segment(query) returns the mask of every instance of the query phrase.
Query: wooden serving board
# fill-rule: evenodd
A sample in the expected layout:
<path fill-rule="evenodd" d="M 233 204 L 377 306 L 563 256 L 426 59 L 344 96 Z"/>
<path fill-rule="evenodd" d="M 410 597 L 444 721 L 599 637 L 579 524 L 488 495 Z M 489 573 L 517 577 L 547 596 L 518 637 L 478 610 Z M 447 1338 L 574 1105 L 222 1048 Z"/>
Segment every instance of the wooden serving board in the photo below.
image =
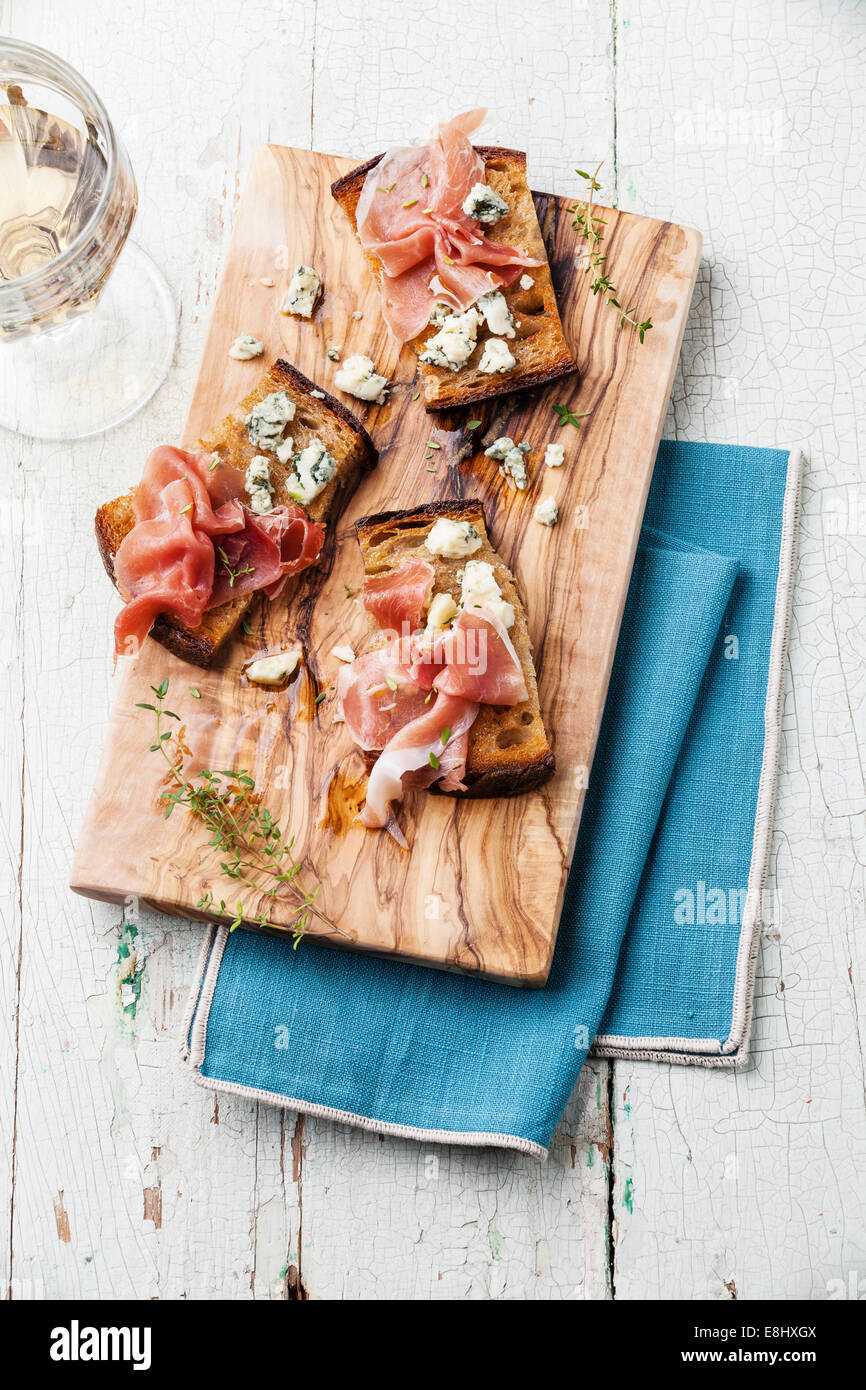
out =
<path fill-rule="evenodd" d="M 185 664 L 149 640 L 137 659 L 125 659 L 101 764 L 74 861 L 71 884 L 78 893 L 112 902 L 135 896 L 160 910 L 201 919 L 197 903 L 206 890 L 234 905 L 239 893 L 221 875 L 205 829 L 182 809 L 166 821 L 159 803 L 164 765 L 149 749 L 153 717 L 135 707 L 166 676 L 170 682 L 169 706 L 180 714 L 191 768 L 247 768 L 293 844 L 331 925 L 311 920 L 308 941 L 383 954 L 522 986 L 541 986 L 548 977 L 566 883 L 649 483 L 699 262 L 702 237 L 691 229 L 607 209 L 604 248 L 619 295 L 654 320 L 643 345 L 590 290 L 575 258 L 581 246 L 562 199 L 535 195 L 566 331 L 580 374 L 535 392 L 443 417 L 424 414 L 411 351 L 398 352 L 381 321 L 376 290 L 360 249 L 328 188 L 354 161 L 269 145 L 258 150 L 239 209 L 183 441 L 189 448 L 255 384 L 265 362 L 281 354 L 330 391 L 335 370 L 326 348 L 369 354 L 394 384 L 384 407 L 345 401 L 364 420 L 380 452 L 379 467 L 364 479 L 337 523 L 327 569 L 302 576 L 288 602 L 258 600 L 249 617 L 255 636 L 236 635 L 218 665 L 206 672 Z M 528 609 L 543 713 L 558 760 L 555 777 L 537 792 L 502 800 L 463 800 L 417 792 L 406 795 L 399 816 L 411 848 L 352 823 L 364 794 L 364 767 L 344 725 L 335 720 L 336 645 L 366 646 L 367 620 L 357 596 L 363 571 L 351 524 L 365 514 L 463 495 L 483 498 L 493 543 L 514 573 Z M 300 678 L 285 692 L 256 691 L 238 679 L 243 662 L 286 641 L 301 641 L 308 656 Z M 480 450 L 499 433 L 532 442 L 529 491 L 513 492 Z M 325 282 L 325 295 L 310 323 L 277 312 L 291 271 L 298 261 L 317 266 Z M 266 343 L 267 359 L 240 364 L 226 354 L 240 332 L 250 332 Z M 561 518 L 555 529 L 541 528 L 531 516 L 542 492 L 556 494 Z M 559 427 L 551 406 L 560 402 L 587 416 L 580 430 Z M 566 445 L 565 467 L 544 469 L 543 448 L 553 439 Z M 278 928 L 293 921 L 291 906 L 267 906 Z M 246 916 L 258 916 L 267 899 L 245 899 Z M 473 433 L 463 430 L 468 415 L 483 420 Z"/>

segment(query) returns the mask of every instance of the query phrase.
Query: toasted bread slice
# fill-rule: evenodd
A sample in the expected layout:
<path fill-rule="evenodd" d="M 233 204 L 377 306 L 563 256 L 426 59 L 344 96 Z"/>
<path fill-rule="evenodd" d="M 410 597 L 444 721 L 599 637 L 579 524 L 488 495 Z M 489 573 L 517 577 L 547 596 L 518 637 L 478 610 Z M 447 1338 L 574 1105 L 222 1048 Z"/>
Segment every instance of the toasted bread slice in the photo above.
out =
<path fill-rule="evenodd" d="M 470 558 L 490 562 L 504 599 L 514 607 L 515 621 L 509 634 L 522 667 L 529 698 L 513 707 L 498 707 L 482 704 L 470 732 L 465 778 L 466 792 L 457 794 L 476 797 L 504 796 L 525 792 L 549 779 L 556 764 L 540 711 L 537 684 L 526 614 L 513 577 L 494 550 L 487 533 L 483 506 L 476 500 L 443 500 L 410 510 L 381 513 L 360 519 L 355 526 L 367 577 L 389 572 L 421 547 L 438 517 L 471 522 L 482 538 L 482 546 Z M 449 592 L 458 603 L 462 588 L 457 576 L 466 561 L 433 556 L 425 548 L 423 556 L 435 569 L 433 592 Z"/>
<path fill-rule="evenodd" d="M 244 472 L 259 450 L 251 445 L 244 422 L 252 407 L 273 391 L 285 391 L 296 406 L 295 416 L 288 428 L 298 448 L 303 449 L 312 437 L 318 437 L 338 464 L 337 474 L 305 509 L 313 522 L 326 522 L 357 484 L 360 474 L 376 465 L 378 455 L 364 427 L 341 403 L 326 393 L 319 398 L 311 393 L 320 389 L 288 363 L 279 358 L 238 406 L 199 445 L 206 452 L 218 452 L 224 461 Z M 241 596 L 206 613 L 200 626 L 191 629 L 169 614 L 159 615 L 149 634 L 177 656 L 207 668 L 247 612 L 256 594 Z M 108 576 L 115 582 L 114 556 L 120 543 L 134 523 L 132 491 L 100 507 L 94 520 L 97 542 Z M 269 454 L 275 503 L 292 501 L 283 487 L 292 469 Z"/>
<path fill-rule="evenodd" d="M 498 223 L 484 227 L 485 234 L 498 243 L 522 247 L 542 264 L 525 272 L 533 281 L 531 289 L 521 289 L 520 277 L 502 291 L 515 321 L 516 338 L 506 341 L 516 364 L 509 372 L 490 375 L 478 370 L 485 341 L 492 336 L 485 322 L 478 330 L 478 344 L 468 363 L 457 372 L 418 361 L 427 412 L 453 408 L 533 387 L 577 371 L 563 333 L 546 252 L 532 195 L 526 180 L 526 155 L 519 151 L 496 147 L 476 146 L 476 150 L 485 163 L 485 182 L 508 203 L 509 211 Z M 356 209 L 366 176 L 383 156 L 378 156 L 331 184 L 332 195 L 344 210 L 356 231 Z M 438 330 L 429 325 L 410 345 L 419 357 L 426 342 Z M 377 282 L 381 281 L 381 266 L 376 256 L 365 252 Z"/>

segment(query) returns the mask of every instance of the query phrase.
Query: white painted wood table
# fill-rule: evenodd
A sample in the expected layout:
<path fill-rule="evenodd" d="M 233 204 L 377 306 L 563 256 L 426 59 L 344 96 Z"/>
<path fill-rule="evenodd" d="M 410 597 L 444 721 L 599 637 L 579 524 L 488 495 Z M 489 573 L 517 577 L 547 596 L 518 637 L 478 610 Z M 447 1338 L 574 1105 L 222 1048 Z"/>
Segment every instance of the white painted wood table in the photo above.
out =
<path fill-rule="evenodd" d="M 84 71 L 104 98 L 130 150 L 142 197 L 135 235 L 166 271 L 182 314 L 175 370 L 149 407 L 125 427 L 93 443 L 48 446 L 2 436 L 4 699 L 0 1193 L 4 1207 L 0 1259 L 11 1297 L 458 1298 L 827 1298 L 866 1292 L 864 1228 L 864 875 L 866 832 L 866 471 L 855 425 L 862 406 L 866 293 L 863 271 L 866 10 L 850 1 L 612 0 L 526 5 L 512 0 L 411 7 L 386 0 L 351 1 L 89 0 L 65 8 L 44 0 L 0 0 L 0 31 L 48 45 Z M 706 251 L 665 434 L 806 450 L 808 458 L 773 859 L 779 911 L 763 937 L 752 1068 L 736 1074 L 649 1064 L 588 1064 L 543 1167 L 514 1154 L 423 1148 L 199 1090 L 176 1054 L 180 1015 L 198 949 L 199 928 L 156 916 L 123 927 L 120 911 L 70 896 L 66 877 L 113 696 L 109 633 L 116 602 L 90 536 L 95 505 L 129 484 L 152 442 L 176 435 L 188 399 L 237 198 L 254 146 L 267 140 L 362 156 L 478 102 L 491 106 L 485 139 L 527 148 L 534 187 L 576 192 L 573 168 L 607 157 L 608 188 L 623 207 L 702 228 Z"/>

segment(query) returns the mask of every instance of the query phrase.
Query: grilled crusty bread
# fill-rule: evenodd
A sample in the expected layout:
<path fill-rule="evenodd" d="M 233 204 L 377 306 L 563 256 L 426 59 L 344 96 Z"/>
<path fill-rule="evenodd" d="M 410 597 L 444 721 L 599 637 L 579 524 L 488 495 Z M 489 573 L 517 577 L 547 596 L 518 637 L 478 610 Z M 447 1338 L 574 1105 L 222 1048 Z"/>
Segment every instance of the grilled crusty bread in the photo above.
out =
<path fill-rule="evenodd" d="M 509 204 L 509 212 L 498 223 L 481 228 L 492 241 L 523 248 L 543 264 L 525 271 L 534 281 L 532 289 L 521 290 L 518 278 L 502 291 L 515 320 L 516 338 L 506 340 L 517 365 L 507 373 L 488 375 L 477 370 L 485 340 L 492 336 L 485 322 L 478 330 L 478 345 L 469 362 L 458 372 L 418 362 L 428 412 L 456 407 L 539 385 L 574 372 L 577 368 L 564 338 L 545 248 L 526 174 L 526 155 L 519 151 L 495 147 L 475 146 L 485 163 L 485 182 Z M 380 155 L 333 183 L 330 190 L 356 229 L 356 209 L 366 175 L 381 159 Z M 429 326 L 410 345 L 418 356 L 437 328 Z M 365 252 L 377 282 L 381 279 L 381 266 L 374 255 Z"/>
<path fill-rule="evenodd" d="M 310 393 L 319 389 L 285 360 L 278 359 L 241 403 L 199 445 L 205 452 L 218 452 L 224 461 L 244 472 L 258 450 L 251 445 L 243 420 L 255 404 L 274 391 L 285 391 L 297 408 L 288 429 L 297 447 L 303 449 L 312 437 L 319 437 L 339 466 L 334 478 L 305 509 L 313 522 L 326 522 L 356 484 L 361 473 L 377 463 L 377 453 L 364 427 L 341 403 L 326 393 L 321 400 Z M 202 623 L 193 630 L 168 614 L 159 615 L 149 634 L 180 658 L 207 668 L 248 610 L 255 596 L 246 594 L 205 613 Z M 100 507 L 94 523 L 98 545 L 108 575 L 115 583 L 114 556 L 121 541 L 133 525 L 132 491 Z M 292 469 L 269 454 L 275 504 L 292 502 L 282 487 Z"/>
<path fill-rule="evenodd" d="M 541 716 L 532 651 L 525 611 L 512 576 L 494 550 L 487 533 L 483 506 L 476 500 L 442 500 L 409 510 L 382 513 L 360 519 L 355 526 L 367 577 L 386 573 L 418 550 L 439 516 L 472 523 L 484 542 L 471 558 L 490 563 L 503 596 L 515 609 L 515 621 L 509 635 L 521 663 L 529 699 L 511 707 L 496 707 L 483 704 L 470 731 L 464 795 L 478 797 L 512 795 L 534 788 L 552 775 L 556 763 Z M 433 556 L 425 549 L 421 554 L 436 570 L 432 593 L 448 591 L 457 602 L 462 590 L 457 575 L 467 561 Z"/>

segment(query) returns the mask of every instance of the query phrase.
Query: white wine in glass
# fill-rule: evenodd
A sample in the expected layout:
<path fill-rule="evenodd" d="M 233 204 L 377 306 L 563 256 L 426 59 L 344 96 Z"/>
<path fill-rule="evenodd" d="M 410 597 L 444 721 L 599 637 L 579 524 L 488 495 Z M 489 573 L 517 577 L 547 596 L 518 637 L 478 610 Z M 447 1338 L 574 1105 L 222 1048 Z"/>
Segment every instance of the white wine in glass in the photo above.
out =
<path fill-rule="evenodd" d="M 102 432 L 127 419 L 151 397 L 168 371 L 174 351 L 177 317 L 168 287 L 149 257 L 127 239 L 137 209 L 137 191 L 129 160 L 99 99 L 87 82 L 63 61 L 35 46 L 0 37 L 0 426 L 37 438 L 72 439 Z"/>

